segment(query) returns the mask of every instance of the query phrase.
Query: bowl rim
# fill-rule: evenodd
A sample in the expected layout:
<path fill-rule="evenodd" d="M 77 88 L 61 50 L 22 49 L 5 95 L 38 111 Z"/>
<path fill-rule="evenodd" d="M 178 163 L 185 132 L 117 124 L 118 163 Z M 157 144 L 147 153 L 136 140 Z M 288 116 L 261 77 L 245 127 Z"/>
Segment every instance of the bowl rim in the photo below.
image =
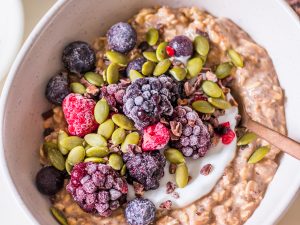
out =
<path fill-rule="evenodd" d="M 49 21 L 69 0 L 58 0 L 46 13 L 35 26 L 31 32 L 22 46 L 15 59 L 10 69 L 3 88 L 0 100 L 0 135 L 1 139 L 0 144 L 0 168 L 2 175 L 6 178 L 4 182 L 8 185 L 9 189 L 12 194 L 13 198 L 18 206 L 24 213 L 31 223 L 38 225 L 40 224 L 27 207 L 23 201 L 21 196 L 17 190 L 15 186 L 7 166 L 6 159 L 4 151 L 3 136 L 3 127 L 4 121 L 5 107 L 7 103 L 7 99 L 9 91 L 11 87 L 16 73 L 17 73 L 19 66 L 23 61 L 24 58 L 31 48 L 33 44 L 39 36 L 42 31 Z M 274 213 L 268 219 L 266 224 L 273 224 L 281 218 L 286 212 L 291 204 L 293 203 L 294 199 L 298 192 L 300 185 L 300 179 L 297 185 L 287 194 L 284 202 L 281 202 L 281 207 L 274 208 Z M 281 5 L 282 8 L 292 20 L 300 27 L 299 18 L 298 16 L 285 0 L 277 0 L 276 2 Z"/>

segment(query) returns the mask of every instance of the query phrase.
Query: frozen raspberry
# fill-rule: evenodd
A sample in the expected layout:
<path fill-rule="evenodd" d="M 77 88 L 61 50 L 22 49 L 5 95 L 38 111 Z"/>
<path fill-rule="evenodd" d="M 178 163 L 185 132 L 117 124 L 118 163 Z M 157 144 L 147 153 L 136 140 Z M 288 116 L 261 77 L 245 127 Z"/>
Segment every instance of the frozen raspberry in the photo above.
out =
<path fill-rule="evenodd" d="M 73 199 L 78 203 L 81 208 L 87 212 L 97 213 L 101 216 L 105 217 L 110 216 L 112 212 L 118 208 L 126 202 L 128 187 L 126 181 L 117 174 L 111 167 L 107 165 L 89 162 L 87 163 L 82 163 L 76 164 L 72 170 L 71 174 L 71 178 L 69 183 L 66 188 L 68 192 L 72 195 Z"/>
<path fill-rule="evenodd" d="M 46 88 L 46 93 L 45 93 L 48 100 L 52 103 L 60 106 L 63 100 L 70 92 L 68 79 L 67 74 L 63 73 L 61 74 L 59 74 L 52 77 L 49 81 Z"/>
<path fill-rule="evenodd" d="M 132 152 L 128 152 L 123 155 L 123 159 L 126 164 L 127 171 L 128 175 L 128 179 L 135 181 L 143 185 L 145 190 L 153 190 L 159 188 L 159 181 L 164 175 L 164 167 L 166 163 L 165 157 L 158 151 L 150 151 L 152 152 L 136 153 Z"/>
<path fill-rule="evenodd" d="M 130 70 L 135 70 L 141 73 L 142 68 L 143 64 L 147 61 L 144 57 L 139 57 L 141 58 L 138 58 L 134 60 L 129 63 L 126 69 L 127 76 L 129 77 Z"/>
<path fill-rule="evenodd" d="M 76 41 L 71 43 L 66 46 L 63 52 L 62 60 L 66 69 L 71 72 L 73 73 L 80 74 L 93 70 L 95 67 L 96 58 L 95 53 L 89 44 L 85 42 L 80 41 Z"/>
<path fill-rule="evenodd" d="M 149 125 L 157 123 L 161 117 L 166 116 L 171 116 L 173 113 L 173 108 L 172 103 L 177 99 L 178 95 L 178 86 L 176 82 L 171 78 L 166 76 L 161 76 L 157 78 L 155 77 L 149 77 L 138 79 L 129 86 L 126 90 L 123 100 L 124 105 L 123 108 L 124 113 L 135 122 L 136 128 L 141 129 Z"/>
<path fill-rule="evenodd" d="M 71 135 L 74 135 L 82 137 L 89 133 L 93 132 L 96 128 L 97 130 L 98 125 L 94 117 L 94 110 L 95 104 L 96 104 L 94 100 L 86 98 L 79 94 L 70 93 L 64 100 L 62 106 L 65 118 L 68 124 L 68 130 Z"/>
<path fill-rule="evenodd" d="M 49 195 L 53 195 L 57 193 L 63 186 L 64 182 L 64 176 L 62 172 L 51 166 L 48 166 L 43 168 L 37 173 L 36 178 L 36 184 L 37 188 L 42 194 Z"/>
<path fill-rule="evenodd" d="M 169 46 L 173 48 L 175 51 L 175 55 L 176 57 L 185 56 L 191 56 L 193 53 L 193 44 L 191 40 L 187 37 L 183 35 L 178 35 L 180 36 L 176 36 L 170 41 Z"/>
<path fill-rule="evenodd" d="M 210 135 L 207 127 L 202 121 L 194 110 L 187 106 L 177 106 L 174 110 L 173 119 L 171 120 L 182 124 L 182 132 L 178 140 L 172 140 L 170 145 L 181 150 L 183 154 L 187 157 L 191 157 L 195 159 L 202 157 L 207 153 L 211 144 Z"/>
<path fill-rule="evenodd" d="M 155 214 L 156 210 L 155 206 L 150 200 L 141 198 L 137 198 L 129 202 L 125 210 L 125 216 L 128 224 L 131 225 L 148 225 L 152 223 L 155 219 Z"/>
<path fill-rule="evenodd" d="M 146 127 L 143 131 L 143 139 L 142 148 L 144 151 L 159 150 L 165 147 L 168 143 L 170 139 L 170 133 L 167 127 L 166 127 L 161 123 L 157 123 L 157 124 Z"/>
<path fill-rule="evenodd" d="M 127 53 L 135 47 L 137 40 L 137 35 L 135 30 L 130 24 L 122 22 L 118 22 L 120 23 L 115 24 L 108 30 L 107 35 L 107 39 L 109 47 L 109 48 L 121 53 Z"/>

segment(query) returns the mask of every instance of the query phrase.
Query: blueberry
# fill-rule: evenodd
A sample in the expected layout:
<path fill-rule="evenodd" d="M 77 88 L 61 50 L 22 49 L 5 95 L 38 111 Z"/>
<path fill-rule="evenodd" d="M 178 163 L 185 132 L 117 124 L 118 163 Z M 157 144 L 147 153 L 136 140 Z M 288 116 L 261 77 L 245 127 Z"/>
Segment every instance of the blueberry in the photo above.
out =
<path fill-rule="evenodd" d="M 69 86 L 68 78 L 67 74 L 63 73 L 62 74 L 58 74 L 52 77 L 49 81 L 46 88 L 46 92 L 45 94 L 47 99 L 52 103 L 57 105 L 61 105 L 62 102 L 65 97 L 70 93 Z"/>
<path fill-rule="evenodd" d="M 125 210 L 125 216 L 127 221 L 129 225 L 148 225 L 152 223 L 155 219 L 155 214 L 156 210 L 155 206 L 150 200 L 141 198 L 137 198 L 129 202 Z"/>
<path fill-rule="evenodd" d="M 93 70 L 95 68 L 96 58 L 95 53 L 91 47 L 90 45 L 85 42 L 80 41 L 76 41 L 71 43 L 66 46 L 63 52 L 62 60 L 66 69 L 71 72 L 73 73 L 80 74 Z"/>
<path fill-rule="evenodd" d="M 176 36 L 170 41 L 169 46 L 173 48 L 175 51 L 175 55 L 176 57 L 185 56 L 191 56 L 193 53 L 193 44 L 191 40 L 187 37 L 183 35 L 179 35 L 181 36 Z"/>
<path fill-rule="evenodd" d="M 64 174 L 60 171 L 51 166 L 50 166 L 42 168 L 37 174 L 36 177 L 36 184 L 37 188 L 42 194 L 49 195 L 53 195 L 57 193 L 63 186 L 64 182 Z"/>
<path fill-rule="evenodd" d="M 146 61 L 147 60 L 143 57 L 139 57 L 141 58 L 138 58 L 130 62 L 127 67 L 126 71 L 128 78 L 129 76 L 130 69 L 131 70 L 138 70 L 136 71 L 141 72 L 142 68 L 142 66 Z"/>
<path fill-rule="evenodd" d="M 135 47 L 137 40 L 137 35 L 135 30 L 134 29 L 130 24 L 122 22 L 118 22 L 120 23 L 115 24 L 108 30 L 107 35 L 107 39 L 109 47 L 109 48 L 121 53 L 127 53 Z"/>

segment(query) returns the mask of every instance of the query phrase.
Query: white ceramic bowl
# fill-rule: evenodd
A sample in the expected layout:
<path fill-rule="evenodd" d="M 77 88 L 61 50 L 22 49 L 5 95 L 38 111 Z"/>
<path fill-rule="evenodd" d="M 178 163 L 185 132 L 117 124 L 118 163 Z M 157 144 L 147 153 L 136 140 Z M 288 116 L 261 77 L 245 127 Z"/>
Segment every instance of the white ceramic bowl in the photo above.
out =
<path fill-rule="evenodd" d="M 300 123 L 299 116 L 300 90 L 299 86 L 300 80 L 299 54 L 300 46 L 300 27 L 298 19 L 283 1 L 265 0 L 240 1 L 236 0 L 192 0 L 188 1 L 178 0 L 132 0 L 128 1 L 122 0 L 63 0 L 57 2 L 36 27 L 22 48 L 11 70 L 3 91 L 1 102 L 1 114 L 0 129 L 2 141 L 1 146 L 1 165 L 10 186 L 19 203 L 34 224 L 50 225 L 55 223 L 48 210 L 49 202 L 47 198 L 38 193 L 34 184 L 34 177 L 40 166 L 38 162 L 38 149 L 41 142 L 42 124 L 40 114 L 50 107 L 44 96 L 45 87 L 49 78 L 61 68 L 61 52 L 66 43 L 77 40 L 92 41 L 96 36 L 103 35 L 108 28 L 116 22 L 126 20 L 143 7 L 163 4 L 175 7 L 182 6 L 198 6 L 206 9 L 217 16 L 229 17 L 245 30 L 259 43 L 267 49 L 274 62 L 281 84 L 285 89 L 287 100 L 286 108 L 287 122 L 290 136 L 300 141 Z M 284 154 L 281 160 L 279 168 L 261 204 L 246 224 L 273 225 L 288 206 L 299 188 L 300 180 L 300 162 Z"/>
<path fill-rule="evenodd" d="M 0 80 L 4 78 L 7 74 L 9 67 L 13 61 L 21 45 L 22 40 L 23 36 L 24 24 L 23 8 L 21 0 L 11 0 L 7 1 L 1 1 L 0 6 Z"/>

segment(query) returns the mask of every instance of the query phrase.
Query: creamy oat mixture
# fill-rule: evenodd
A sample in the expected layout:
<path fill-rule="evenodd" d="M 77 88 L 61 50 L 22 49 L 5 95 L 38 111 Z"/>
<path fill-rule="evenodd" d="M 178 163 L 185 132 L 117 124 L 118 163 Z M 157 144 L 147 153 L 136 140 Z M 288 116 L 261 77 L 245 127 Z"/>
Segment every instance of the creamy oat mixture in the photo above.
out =
<path fill-rule="evenodd" d="M 243 97 L 246 108 L 252 118 L 284 134 L 286 133 L 283 99 L 283 93 L 278 81 L 272 62 L 265 49 L 259 46 L 242 30 L 228 19 L 216 18 L 196 8 L 189 8 L 171 9 L 167 7 L 143 9 L 129 21 L 138 33 L 138 42 L 142 41 L 149 28 L 154 27 L 160 29 L 163 39 L 168 41 L 177 35 L 187 35 L 192 41 L 198 33 L 207 32 L 211 46 L 206 65 L 211 66 L 227 61 L 226 50 L 232 48 L 241 54 L 244 60 L 244 67 L 235 69 L 233 76 L 233 87 Z M 258 139 L 244 148 L 237 148 L 235 158 L 226 168 L 223 175 L 209 194 L 186 207 L 174 210 L 159 210 L 156 224 L 221 224 L 228 224 L 232 225 L 242 224 L 250 217 L 261 201 L 267 188 L 275 173 L 278 165 L 277 157 L 279 150 L 272 147 L 264 159 L 255 164 L 248 164 L 248 159 L 257 147 L 269 144 L 262 140 Z M 120 208 L 111 217 L 98 219 L 99 217 L 86 213 L 75 203 L 67 192 L 63 190 L 57 194 L 53 200 L 54 206 L 63 212 L 69 224 L 98 224 L 127 224 Z M 61 110 L 58 106 L 54 111 L 54 115 L 45 121 L 45 128 L 53 127 L 57 130 L 67 127 Z M 104 51 L 106 47 L 106 39 L 101 37 L 95 41 L 94 47 L 97 51 L 97 70 L 102 71 L 104 67 Z M 49 135 L 47 139 L 56 139 L 56 137 Z M 131 57 L 136 57 L 133 49 Z"/>

